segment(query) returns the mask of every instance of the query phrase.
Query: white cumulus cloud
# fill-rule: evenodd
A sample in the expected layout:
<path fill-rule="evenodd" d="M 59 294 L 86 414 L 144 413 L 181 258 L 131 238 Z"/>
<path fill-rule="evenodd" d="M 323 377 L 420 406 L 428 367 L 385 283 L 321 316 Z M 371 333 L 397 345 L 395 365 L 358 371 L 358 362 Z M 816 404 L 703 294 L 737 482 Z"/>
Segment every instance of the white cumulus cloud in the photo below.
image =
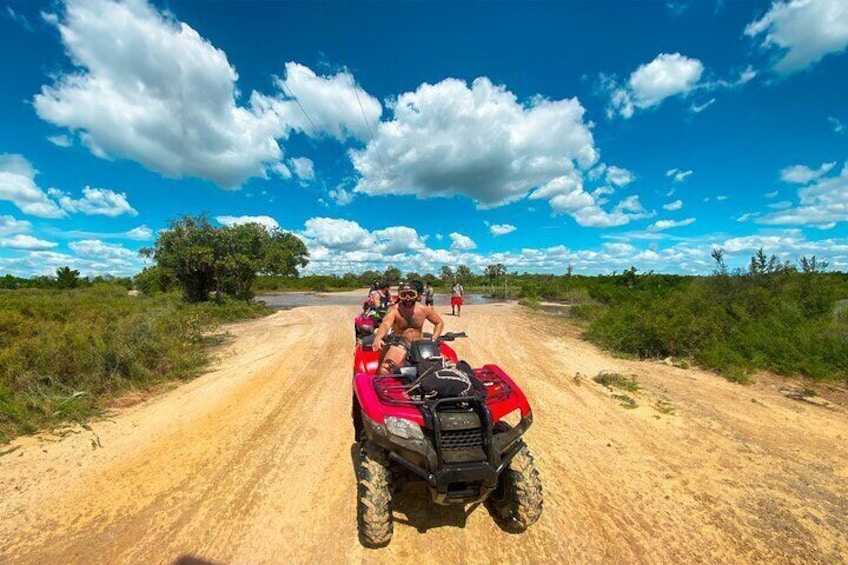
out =
<path fill-rule="evenodd" d="M 276 116 L 281 130 L 290 129 L 300 131 L 312 137 L 330 136 L 340 141 L 351 139 L 366 141 L 370 138 L 369 128 L 373 131 L 377 126 L 382 113 L 382 104 L 358 85 L 350 71 L 344 70 L 330 76 L 320 76 L 306 66 L 289 61 L 285 65 L 285 77 L 275 79 L 275 84 L 282 94 L 271 97 L 254 92 L 251 99 L 256 108 L 269 109 Z"/>
<path fill-rule="evenodd" d="M 273 124 L 260 113 L 236 105 L 236 71 L 229 63 L 224 52 L 216 48 L 185 23 L 178 22 L 141 0 L 119 3 L 108 0 L 66 0 L 64 15 L 54 19 L 69 57 L 76 68 L 74 72 L 59 75 L 34 98 L 35 109 L 43 120 L 79 133 L 82 142 L 96 155 L 108 158 L 130 158 L 168 177 L 194 176 L 211 180 L 224 187 L 237 187 L 249 177 L 265 175 L 266 166 L 280 160 L 282 153 L 274 137 Z"/>
<path fill-rule="evenodd" d="M 139 259 L 138 252 L 127 249 L 121 245 L 108 243 L 98 240 L 81 240 L 68 243 L 68 247 L 76 253 L 81 258 L 96 260 L 111 264 L 117 266 L 122 265 L 129 266 L 138 263 Z"/>
<path fill-rule="evenodd" d="M 128 202 L 125 193 L 117 193 L 111 190 L 86 186 L 83 190 L 83 197 L 79 199 L 74 199 L 63 193 L 59 198 L 59 203 L 63 210 L 73 213 L 82 213 L 86 215 L 104 215 L 110 217 L 114 217 L 124 214 L 135 216 L 139 214 Z M 57 195 L 61 193 L 54 191 Z"/>
<path fill-rule="evenodd" d="M 402 262 L 412 254 L 423 253 L 426 249 L 426 237 L 421 235 L 413 228 L 405 226 L 394 226 L 372 231 L 367 230 L 354 221 L 335 218 L 317 217 L 306 221 L 304 230 L 296 234 L 305 242 L 310 253 L 310 266 L 318 272 L 326 272 L 327 269 L 362 270 L 368 266 L 386 266 L 388 261 L 392 260 Z"/>
<path fill-rule="evenodd" d="M 662 53 L 653 60 L 638 67 L 630 76 L 626 84 L 620 87 L 613 79 L 605 77 L 603 82 L 611 94 L 608 114 L 611 118 L 617 114 L 625 118 L 631 118 L 637 109 L 645 109 L 657 106 L 670 97 L 680 95 L 685 96 L 696 87 L 704 71 L 704 66 L 700 60 L 687 57 L 679 53 L 668 54 Z"/>
<path fill-rule="evenodd" d="M 279 228 L 278 222 L 273 218 L 266 215 L 252 216 L 246 215 L 240 216 L 222 215 L 215 218 L 218 223 L 226 226 L 247 224 L 248 223 L 254 223 L 262 225 L 271 230 Z"/>
<path fill-rule="evenodd" d="M 667 210 L 668 211 L 674 211 L 682 209 L 683 205 L 682 201 L 678 199 L 674 201 L 667 204 L 663 205 L 663 209 Z"/>
<path fill-rule="evenodd" d="M 475 249 L 477 246 L 473 239 L 465 235 L 461 234 L 457 232 L 453 232 L 449 235 L 452 241 L 451 246 L 451 250 L 465 251 Z"/>
<path fill-rule="evenodd" d="M 393 104 L 393 119 L 381 122 L 375 132 L 375 139 L 362 150 L 351 150 L 352 163 L 360 176 L 354 191 L 371 195 L 407 194 L 425 197 L 464 195 L 476 201 L 481 208 L 497 206 L 523 198 L 533 189 L 568 171 L 590 168 L 599 158 L 589 126 L 583 121 L 585 110 L 577 99 L 552 100 L 536 97 L 522 104 L 512 92 L 482 76 L 469 86 L 463 81 L 450 78 L 435 84 L 423 84 L 415 91 L 401 94 Z"/>
<path fill-rule="evenodd" d="M 342 187 L 338 187 L 337 189 L 332 189 L 328 191 L 328 196 L 339 206 L 345 206 L 349 204 L 353 201 L 354 194 Z"/>
<path fill-rule="evenodd" d="M 674 168 L 667 171 L 666 174 L 667 177 L 673 178 L 674 182 L 678 183 L 683 182 L 687 178 L 694 172 L 691 170 L 685 170 Z"/>
<path fill-rule="evenodd" d="M 794 224 L 799 225 L 808 225 L 824 229 L 830 229 L 838 223 L 848 221 L 848 164 L 845 164 L 838 175 L 833 175 L 825 177 L 818 175 L 805 182 L 810 182 L 798 190 L 798 204 L 779 211 L 763 215 L 756 221 L 763 224 L 778 225 Z M 804 174 L 800 178 L 808 178 Z"/>
<path fill-rule="evenodd" d="M 63 217 L 67 214 L 40 188 L 36 184 L 34 180 L 37 172 L 29 162 L 23 156 L 14 154 L 0 154 L 0 201 L 6 201 L 10 202 L 23 212 L 30 215 L 45 218 L 58 218 Z"/>
<path fill-rule="evenodd" d="M 486 223 L 489 229 L 491 234 L 496 237 L 508 234 L 517 230 L 516 226 L 509 224 L 490 224 Z"/>
<path fill-rule="evenodd" d="M 53 248 L 57 246 L 57 243 L 39 239 L 29 235 L 18 234 L 10 237 L 0 238 L 0 247 L 6 248 L 28 250 L 44 250 Z"/>
<path fill-rule="evenodd" d="M 153 235 L 153 231 L 148 227 L 144 225 L 128 230 L 124 235 L 129 239 L 135 240 L 144 241 L 152 239 Z"/>
<path fill-rule="evenodd" d="M 775 55 L 774 70 L 781 74 L 788 75 L 809 67 L 829 54 L 842 53 L 848 46 L 848 4 L 843 0 L 791 0 L 784 2 L 778 1 L 773 3 L 769 11 L 761 18 L 748 24 L 745 29 L 745 34 L 751 37 L 763 37 L 761 47 Z"/>
<path fill-rule="evenodd" d="M 788 183 L 802 184 L 806 184 L 821 177 L 829 172 L 835 166 L 835 162 L 824 163 L 817 169 L 811 169 L 803 165 L 796 165 L 786 168 L 781 171 L 781 180 Z"/>
<path fill-rule="evenodd" d="M 315 179 L 314 164 L 311 159 L 304 157 L 300 157 L 298 158 L 294 158 L 290 160 L 291 169 L 293 170 L 295 175 L 300 179 L 306 181 L 313 180 Z"/>
<path fill-rule="evenodd" d="M 672 220 L 660 220 L 651 225 L 646 228 L 650 231 L 659 231 L 668 229 L 678 227 L 689 225 L 695 222 L 697 220 L 694 218 L 689 218 L 682 220 L 678 221 Z"/>
<path fill-rule="evenodd" d="M 635 176 L 632 172 L 620 167 L 614 166 L 608 166 L 606 173 L 606 178 L 607 182 L 620 187 L 625 186 L 635 180 Z"/>
<path fill-rule="evenodd" d="M 353 92 L 354 78 L 345 71 L 330 77 L 320 77 L 302 65 L 287 63 L 287 76 L 276 81 L 277 92 L 267 95 L 252 91 L 246 104 L 239 104 L 238 75 L 225 54 L 185 23 L 141 0 L 118 2 L 110 0 L 66 0 L 63 13 L 44 18 L 56 26 L 75 70 L 57 75 L 32 100 L 39 117 L 71 132 L 98 157 L 131 159 L 169 178 L 196 177 L 212 181 L 223 188 L 237 188 L 251 177 L 267 178 L 269 171 L 287 178 L 279 139 L 286 139 L 294 130 L 315 137 L 364 139 L 367 126 L 363 113 L 374 123 L 383 111 L 378 101 L 360 89 Z"/>
<path fill-rule="evenodd" d="M 49 136 L 48 141 L 60 147 L 71 147 L 73 143 L 70 137 L 66 135 L 57 135 L 53 136 Z"/>
<path fill-rule="evenodd" d="M 32 226 L 29 221 L 22 220 L 18 220 L 14 217 L 10 215 L 2 215 L 0 218 L 0 236 L 21 233 L 26 233 L 31 231 Z"/>
<path fill-rule="evenodd" d="M 531 194 L 530 199 L 548 199 L 554 214 L 567 214 L 574 218 L 577 223 L 584 227 L 595 227 L 604 228 L 618 226 L 626 224 L 633 220 L 644 218 L 651 215 L 645 211 L 636 195 L 629 196 L 615 205 L 611 211 L 607 211 L 601 206 L 606 203 L 605 197 L 613 192 L 610 187 L 603 187 L 590 193 L 585 190 L 581 179 L 573 175 L 554 178 Z"/>

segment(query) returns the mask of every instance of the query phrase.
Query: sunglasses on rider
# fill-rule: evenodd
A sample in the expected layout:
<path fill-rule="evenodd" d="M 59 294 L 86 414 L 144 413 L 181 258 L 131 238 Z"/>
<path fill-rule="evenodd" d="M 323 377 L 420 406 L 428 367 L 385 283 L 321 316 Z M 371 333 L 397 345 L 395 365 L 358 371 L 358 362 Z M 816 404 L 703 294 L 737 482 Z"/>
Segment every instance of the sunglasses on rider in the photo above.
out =
<path fill-rule="evenodd" d="M 399 298 L 404 299 L 414 299 L 418 297 L 418 292 L 415 290 L 404 290 L 399 292 Z"/>

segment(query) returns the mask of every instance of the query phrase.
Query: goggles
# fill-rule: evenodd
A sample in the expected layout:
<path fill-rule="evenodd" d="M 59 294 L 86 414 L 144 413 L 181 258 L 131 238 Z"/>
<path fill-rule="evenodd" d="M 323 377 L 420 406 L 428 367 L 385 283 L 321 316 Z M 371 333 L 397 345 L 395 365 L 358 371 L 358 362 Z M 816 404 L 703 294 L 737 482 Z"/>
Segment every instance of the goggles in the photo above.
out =
<path fill-rule="evenodd" d="M 415 290 L 403 290 L 399 292 L 399 298 L 402 299 L 416 299 L 418 296 L 418 292 Z"/>

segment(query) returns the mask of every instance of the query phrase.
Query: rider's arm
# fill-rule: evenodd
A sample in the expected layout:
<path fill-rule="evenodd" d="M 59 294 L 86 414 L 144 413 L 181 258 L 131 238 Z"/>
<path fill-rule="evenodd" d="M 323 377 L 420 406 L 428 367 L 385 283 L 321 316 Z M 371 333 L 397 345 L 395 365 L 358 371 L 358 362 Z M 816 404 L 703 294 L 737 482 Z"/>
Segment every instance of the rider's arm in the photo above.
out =
<path fill-rule="evenodd" d="M 374 351 L 380 351 L 384 348 L 383 339 L 393 325 L 396 312 L 396 308 L 391 308 L 384 317 L 382 322 L 375 335 L 372 347 Z"/>
<path fill-rule="evenodd" d="M 435 309 L 435 308 L 430 307 L 426 317 L 426 319 L 433 323 L 435 327 L 434 328 L 432 340 L 438 340 L 442 333 L 444 325 L 443 319 L 441 317 Z"/>

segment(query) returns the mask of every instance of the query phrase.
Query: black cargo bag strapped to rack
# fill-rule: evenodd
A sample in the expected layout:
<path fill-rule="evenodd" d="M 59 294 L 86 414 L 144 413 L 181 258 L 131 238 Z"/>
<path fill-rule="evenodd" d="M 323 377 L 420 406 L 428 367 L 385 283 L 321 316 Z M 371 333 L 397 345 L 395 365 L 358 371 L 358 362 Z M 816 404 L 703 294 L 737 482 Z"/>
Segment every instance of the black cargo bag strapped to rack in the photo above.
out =
<path fill-rule="evenodd" d="M 473 369 L 464 360 L 455 365 L 449 360 L 441 356 L 426 358 L 418 363 L 418 378 L 412 383 L 407 391 L 409 397 L 418 400 L 423 400 L 439 398 L 450 398 L 470 396 L 485 398 L 486 392 L 485 387 L 475 378 Z"/>

